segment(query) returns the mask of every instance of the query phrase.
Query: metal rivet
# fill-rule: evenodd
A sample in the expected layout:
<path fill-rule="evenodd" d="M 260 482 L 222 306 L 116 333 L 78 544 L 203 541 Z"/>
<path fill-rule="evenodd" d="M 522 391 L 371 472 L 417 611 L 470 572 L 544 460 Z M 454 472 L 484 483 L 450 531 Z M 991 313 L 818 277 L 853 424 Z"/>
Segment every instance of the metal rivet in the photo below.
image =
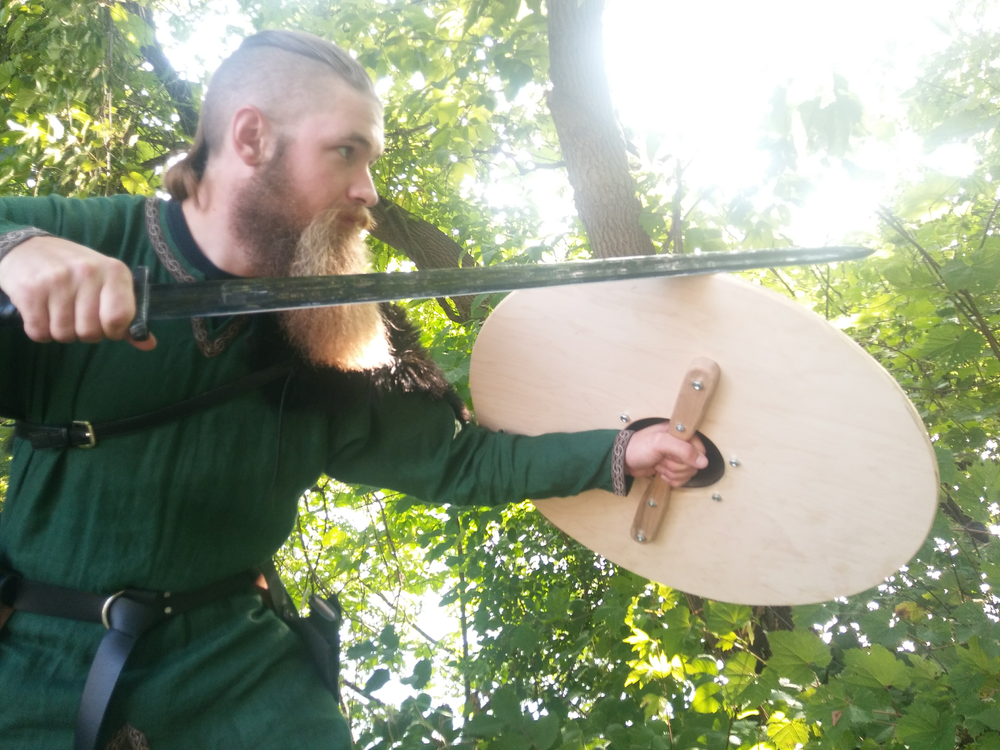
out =
<path fill-rule="evenodd" d="M 620 419 L 622 423 L 627 423 L 631 420 L 628 414 L 624 413 L 620 415 Z"/>
<path fill-rule="evenodd" d="M 645 541 L 645 536 L 641 532 L 636 535 L 636 540 L 641 543 Z"/>
<path fill-rule="evenodd" d="M 740 466 L 740 462 L 741 463 L 738 459 L 734 457 L 735 458 L 731 458 L 729 462 L 730 466 L 735 467 L 733 468 Z"/>
<path fill-rule="evenodd" d="M 692 386 L 694 390 L 699 391 L 703 388 L 703 384 L 701 380 L 696 380 L 692 382 Z"/>
<path fill-rule="evenodd" d="M 168 615 L 172 614 L 173 609 L 169 606 L 168 606 L 164 608 L 164 614 Z"/>
<path fill-rule="evenodd" d="M 656 503 L 653 499 L 647 501 L 647 503 L 649 507 L 656 507 Z"/>
<path fill-rule="evenodd" d="M 716 493 L 712 495 L 712 497 L 713 501 L 717 502 L 721 502 L 723 498 L 722 498 L 721 494 Z"/>
<path fill-rule="evenodd" d="M 682 423 L 678 423 L 676 426 L 676 431 L 679 432 L 684 432 L 686 428 L 685 427 Z"/>

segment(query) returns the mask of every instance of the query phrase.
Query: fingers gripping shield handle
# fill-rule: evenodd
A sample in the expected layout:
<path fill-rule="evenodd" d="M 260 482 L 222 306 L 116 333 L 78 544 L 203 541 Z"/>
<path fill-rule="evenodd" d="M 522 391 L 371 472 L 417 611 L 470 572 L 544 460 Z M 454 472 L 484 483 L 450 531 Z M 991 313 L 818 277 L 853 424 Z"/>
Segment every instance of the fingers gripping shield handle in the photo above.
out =
<path fill-rule="evenodd" d="M 720 372 L 718 364 L 711 359 L 700 357 L 693 361 L 683 380 L 670 420 L 671 435 L 685 442 L 690 442 L 695 435 L 718 383 Z M 641 544 L 647 544 L 655 539 L 670 502 L 671 488 L 659 475 L 655 475 L 640 500 L 631 529 L 631 538 Z"/>
<path fill-rule="evenodd" d="M 147 267 L 141 266 L 132 270 L 133 284 L 136 306 L 136 314 L 129 328 L 129 334 L 134 341 L 143 341 L 149 338 L 149 271 Z M 0 291 L 0 325 L 22 325 L 23 323 L 19 312 L 13 304 L 7 294 Z"/>

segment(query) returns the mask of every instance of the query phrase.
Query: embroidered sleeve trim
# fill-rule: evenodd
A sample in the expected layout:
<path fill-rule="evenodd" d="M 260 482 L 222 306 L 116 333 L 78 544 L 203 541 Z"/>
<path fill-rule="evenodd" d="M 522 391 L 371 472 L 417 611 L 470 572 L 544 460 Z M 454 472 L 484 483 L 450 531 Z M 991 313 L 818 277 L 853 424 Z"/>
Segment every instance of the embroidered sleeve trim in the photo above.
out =
<path fill-rule="evenodd" d="M 618 496 L 627 496 L 627 485 L 625 469 L 625 457 L 628 444 L 635 431 L 626 429 L 619 432 L 614 441 L 612 452 L 612 483 L 613 493 Z"/>
<path fill-rule="evenodd" d="M 16 247 L 29 239 L 39 236 L 52 236 L 49 232 L 33 227 L 27 227 L 8 232 L 0 235 L 0 261 Z"/>
<path fill-rule="evenodd" d="M 148 234 L 158 259 L 178 283 L 190 283 L 196 281 L 195 277 L 185 269 L 167 243 L 159 219 L 159 199 L 151 197 L 146 201 L 145 214 Z M 198 348 L 207 359 L 220 355 L 236 337 L 240 334 L 247 324 L 247 316 L 238 316 L 225 326 L 219 335 L 213 339 L 210 335 L 204 318 L 191 318 L 192 330 Z"/>

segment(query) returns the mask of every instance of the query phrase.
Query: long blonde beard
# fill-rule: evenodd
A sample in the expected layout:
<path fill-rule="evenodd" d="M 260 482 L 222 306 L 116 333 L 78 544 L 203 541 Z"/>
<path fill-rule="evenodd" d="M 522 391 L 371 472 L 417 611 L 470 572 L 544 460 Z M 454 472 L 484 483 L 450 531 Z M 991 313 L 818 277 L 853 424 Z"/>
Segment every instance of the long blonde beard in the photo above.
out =
<path fill-rule="evenodd" d="M 350 371 L 371 370 L 391 362 L 391 352 L 382 315 L 378 305 L 369 303 L 294 310 L 280 313 L 281 325 L 290 342 L 314 364 Z M 335 208 L 316 218 L 301 235 L 288 274 L 293 276 L 339 275 L 370 272 L 370 253 L 360 234 L 361 230 L 369 229 L 374 225 L 369 212 L 363 207 Z"/>

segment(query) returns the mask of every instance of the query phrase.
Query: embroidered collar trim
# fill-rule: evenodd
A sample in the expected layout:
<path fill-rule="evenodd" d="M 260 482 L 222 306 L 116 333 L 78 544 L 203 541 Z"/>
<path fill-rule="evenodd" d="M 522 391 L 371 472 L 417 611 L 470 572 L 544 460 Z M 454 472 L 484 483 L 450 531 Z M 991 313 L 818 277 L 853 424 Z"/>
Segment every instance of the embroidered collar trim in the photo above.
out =
<path fill-rule="evenodd" d="M 146 201 L 145 212 L 148 234 L 158 259 L 178 283 L 190 283 L 196 281 L 195 277 L 185 269 L 167 242 L 160 221 L 159 198 L 151 197 Z M 248 317 L 244 315 L 236 317 L 222 329 L 218 336 L 211 338 L 204 318 L 192 318 L 191 322 L 193 334 L 198 347 L 205 358 L 212 358 L 222 353 L 247 325 Z"/>

